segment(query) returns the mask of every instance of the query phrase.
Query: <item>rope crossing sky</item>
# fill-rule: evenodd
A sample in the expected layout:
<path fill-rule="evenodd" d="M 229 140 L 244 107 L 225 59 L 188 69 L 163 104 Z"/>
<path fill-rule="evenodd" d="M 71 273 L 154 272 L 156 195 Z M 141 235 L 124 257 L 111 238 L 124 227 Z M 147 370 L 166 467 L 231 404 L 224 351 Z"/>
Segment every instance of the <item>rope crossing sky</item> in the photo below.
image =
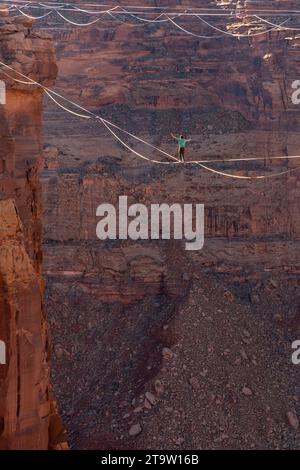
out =
<path fill-rule="evenodd" d="M 230 174 L 207 166 L 206 163 L 228 163 L 256 161 L 265 161 L 265 157 L 242 158 L 224 159 L 196 160 L 190 161 L 183 163 L 180 160 L 169 153 L 157 147 L 111 122 L 91 111 L 74 102 L 25 75 L 4 62 L 0 61 L 0 72 L 10 79 L 18 83 L 30 86 L 34 85 L 40 87 L 55 104 L 65 111 L 79 118 L 86 119 L 94 119 L 105 127 L 115 139 L 121 143 L 125 148 L 138 157 L 154 164 L 167 165 L 187 165 L 196 164 L 206 170 L 218 175 L 226 177 L 247 180 L 268 179 L 288 174 L 299 170 L 300 166 L 279 172 L 266 175 L 250 176 Z M 164 156 L 169 158 L 171 161 L 162 161 L 150 158 L 134 149 L 120 138 L 116 131 L 122 132 L 132 138 L 146 146 L 150 147 Z M 289 160 L 300 159 L 300 154 L 293 156 L 282 156 L 272 157 L 271 160 Z M 76 112 L 61 103 L 61 100 L 81 112 Z M 8 71 L 22 78 L 16 78 L 6 71 Z"/>

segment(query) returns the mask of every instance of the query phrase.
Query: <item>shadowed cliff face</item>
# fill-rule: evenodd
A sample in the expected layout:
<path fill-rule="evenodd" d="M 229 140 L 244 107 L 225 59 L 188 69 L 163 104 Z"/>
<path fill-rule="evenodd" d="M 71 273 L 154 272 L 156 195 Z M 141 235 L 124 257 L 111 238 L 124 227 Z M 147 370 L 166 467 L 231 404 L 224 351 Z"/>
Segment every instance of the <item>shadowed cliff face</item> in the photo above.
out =
<path fill-rule="evenodd" d="M 6 83 L 6 104 L 0 106 L 0 258 L 0 337 L 6 346 L 6 365 L 0 365 L 0 449 L 46 449 L 50 447 L 61 447 L 60 443 L 65 441 L 62 426 L 56 414 L 55 404 L 51 396 L 49 366 L 50 352 L 46 318 L 44 313 L 43 288 L 43 281 L 41 277 L 41 228 L 42 224 L 41 191 L 37 170 L 42 158 L 42 92 L 39 88 L 16 83 L 0 71 L 0 79 Z M 27 20 L 17 19 L 13 21 L 0 16 L 0 60 L 45 85 L 52 85 L 57 72 L 53 46 L 49 37 L 31 29 L 32 24 Z"/>
<path fill-rule="evenodd" d="M 53 375 L 62 410 L 67 422 L 72 445 L 79 447 L 94 446 L 131 448 L 135 443 L 128 436 L 128 425 L 145 418 L 141 391 L 162 365 L 161 348 L 171 345 L 183 336 L 182 323 L 172 335 L 168 326 L 174 318 L 177 326 L 181 307 L 188 316 L 190 303 L 186 296 L 191 281 L 201 286 L 203 272 L 210 276 L 208 284 L 196 299 L 196 318 L 206 299 L 206 290 L 212 290 L 211 275 L 228 284 L 237 297 L 226 291 L 228 317 L 233 311 L 241 315 L 238 300 L 251 305 L 244 310 L 245 317 L 256 314 L 253 324 L 254 331 L 265 331 L 272 339 L 276 313 L 282 312 L 278 334 L 283 336 L 293 323 L 299 327 L 299 180 L 299 171 L 264 181 L 247 181 L 219 177 L 195 166 L 175 167 L 155 166 L 128 152 L 98 123 L 78 119 L 47 103 L 45 117 L 46 165 L 41 174 L 45 200 L 44 269 L 47 280 L 47 301 L 54 340 L 55 361 Z M 299 110 L 291 101 L 291 84 L 300 74 L 298 58 L 300 43 L 290 32 L 280 31 L 244 38 L 201 39 L 189 36 L 170 25 L 132 26 L 115 22 L 98 23 L 91 28 L 74 28 L 53 20 L 50 30 L 54 34 L 59 64 L 58 87 L 67 96 L 175 156 L 176 145 L 169 135 L 183 133 L 194 139 L 187 149 L 187 160 L 262 157 L 260 162 L 210 165 L 215 169 L 239 175 L 271 175 L 297 166 L 296 161 L 272 160 L 274 156 L 299 154 Z M 181 242 L 159 242 L 155 241 L 102 243 L 96 239 L 96 207 L 103 202 L 117 204 L 118 196 L 126 194 L 130 203 L 205 203 L 205 246 L 201 252 L 188 253 Z M 281 424 L 274 432 L 277 436 L 285 426 L 285 382 L 292 397 L 291 375 L 283 368 L 278 374 L 278 385 L 272 385 L 272 374 L 266 378 L 266 389 L 281 391 L 272 401 L 280 403 L 277 418 Z M 253 2 L 241 1 L 241 17 L 227 21 L 228 31 L 256 34 L 265 30 L 246 10 Z M 179 20 L 182 26 L 203 35 L 213 35 L 212 30 L 196 20 Z M 161 158 L 160 154 L 120 134 L 136 150 L 153 159 Z M 270 340 L 268 352 L 262 340 L 258 355 L 273 354 L 278 345 Z M 264 413 L 251 426 L 259 436 L 263 420 L 270 420 Z M 144 442 L 142 436 L 137 445 L 156 448 L 150 432 Z M 235 2 L 201 2 L 201 6 L 229 6 Z M 269 447 L 296 445 L 270 440 L 264 435 Z M 227 447 L 244 447 L 236 435 Z M 238 411 L 232 406 L 240 427 L 236 434 L 244 435 Z M 212 311 L 218 312 L 218 299 L 211 295 Z M 194 445 L 207 445 L 206 437 L 201 436 Z M 216 27 L 225 28 L 223 20 L 212 20 Z M 296 2 L 280 2 L 288 8 L 295 8 Z M 263 367 L 252 376 L 266 377 Z M 279 2 L 266 2 L 267 7 L 277 8 Z M 232 337 L 229 342 L 242 343 L 239 337 Z M 154 407 L 154 422 L 161 423 Z M 226 350 L 224 339 L 220 338 L 220 348 Z M 290 359 L 279 352 L 285 365 Z M 222 332 L 232 327 L 225 321 Z M 230 363 L 228 374 L 235 374 Z M 163 2 L 173 6 L 179 2 Z M 186 6 L 194 2 L 180 2 Z M 181 376 L 181 369 L 173 373 Z"/>

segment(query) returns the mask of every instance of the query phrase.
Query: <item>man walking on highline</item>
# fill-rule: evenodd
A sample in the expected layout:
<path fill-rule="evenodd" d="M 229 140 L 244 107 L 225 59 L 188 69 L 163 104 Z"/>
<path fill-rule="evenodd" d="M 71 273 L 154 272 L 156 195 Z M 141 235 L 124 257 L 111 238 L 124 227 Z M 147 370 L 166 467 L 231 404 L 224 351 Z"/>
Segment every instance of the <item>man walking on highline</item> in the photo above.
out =
<path fill-rule="evenodd" d="M 178 142 L 178 152 L 181 163 L 185 161 L 185 151 L 186 143 L 191 141 L 191 139 L 185 139 L 183 135 L 182 135 L 179 137 L 174 136 L 171 132 L 171 136 Z"/>

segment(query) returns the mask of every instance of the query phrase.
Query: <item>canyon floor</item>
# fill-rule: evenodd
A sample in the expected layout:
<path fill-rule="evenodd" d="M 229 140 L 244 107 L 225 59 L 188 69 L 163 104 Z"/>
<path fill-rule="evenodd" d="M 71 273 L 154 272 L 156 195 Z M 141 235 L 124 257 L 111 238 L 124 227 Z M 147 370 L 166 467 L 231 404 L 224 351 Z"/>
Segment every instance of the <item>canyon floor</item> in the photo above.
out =
<path fill-rule="evenodd" d="M 291 361 L 291 343 L 300 326 L 292 306 L 288 309 L 286 286 L 279 287 L 274 281 L 256 294 L 251 303 L 237 297 L 212 276 L 205 275 L 194 266 L 192 278 L 185 272 L 180 286 L 181 296 L 172 302 L 163 295 L 149 296 L 134 306 L 106 305 L 100 306 L 88 296 L 74 297 L 69 304 L 48 300 L 55 356 L 54 382 L 60 410 L 67 428 L 71 448 L 80 449 L 299 449 L 300 441 L 298 416 L 300 408 L 297 368 Z M 74 307 L 86 313 L 74 318 Z"/>

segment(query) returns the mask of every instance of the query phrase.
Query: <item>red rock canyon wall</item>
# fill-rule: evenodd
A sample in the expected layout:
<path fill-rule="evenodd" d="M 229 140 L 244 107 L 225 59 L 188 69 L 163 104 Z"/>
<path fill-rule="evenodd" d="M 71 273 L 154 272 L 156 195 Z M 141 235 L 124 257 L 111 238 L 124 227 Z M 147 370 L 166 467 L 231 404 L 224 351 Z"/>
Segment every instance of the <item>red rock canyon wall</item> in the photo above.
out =
<path fill-rule="evenodd" d="M 60 448 L 64 446 L 65 436 L 51 395 L 49 363 L 50 359 L 50 351 L 48 331 L 44 308 L 44 284 L 41 274 L 41 234 L 42 220 L 41 189 L 37 173 L 42 157 L 42 122 L 43 94 L 40 88 L 16 83 L 1 72 L 0 78 L 6 83 L 6 105 L 0 105 L 0 338 L 6 344 L 6 365 L 0 365 L 0 449 L 35 449 Z M 22 19 L 11 20 L 5 17 L 0 17 L 0 60 L 45 85 L 53 85 L 57 72 L 53 45 L 49 36 L 33 29 L 30 21 Z"/>

